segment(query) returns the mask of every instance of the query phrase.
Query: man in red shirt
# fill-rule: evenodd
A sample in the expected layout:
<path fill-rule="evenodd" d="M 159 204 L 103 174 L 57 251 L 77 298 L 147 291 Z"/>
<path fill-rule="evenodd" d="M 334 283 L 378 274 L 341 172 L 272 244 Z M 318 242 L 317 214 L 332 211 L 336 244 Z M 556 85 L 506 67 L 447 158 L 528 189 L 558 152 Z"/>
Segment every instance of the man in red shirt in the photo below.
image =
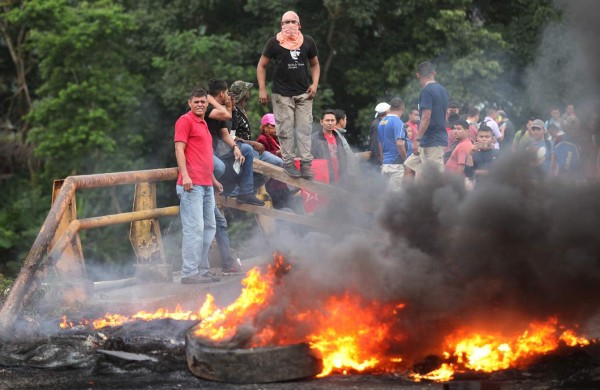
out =
<path fill-rule="evenodd" d="M 207 94 L 205 90 L 195 89 L 190 93 L 188 101 L 190 111 L 179 118 L 175 125 L 175 153 L 179 171 L 176 190 L 180 200 L 180 213 L 182 224 L 183 239 L 182 244 L 182 258 L 183 258 L 181 283 L 188 284 L 207 283 L 219 281 L 219 277 L 209 271 L 208 252 L 216 231 L 216 225 L 214 212 L 215 202 L 213 186 L 220 192 L 223 188 L 213 175 L 213 161 L 212 138 L 204 117 L 207 107 Z"/>
<path fill-rule="evenodd" d="M 471 156 L 472 144 L 468 134 L 469 126 L 465 120 L 458 120 L 454 125 L 454 138 L 458 141 L 454 148 L 448 151 L 451 154 L 445 164 L 445 170 L 448 172 L 458 173 L 464 176 L 465 166 L 472 166 L 472 158 Z"/>
<path fill-rule="evenodd" d="M 411 142 L 414 142 L 418 132 L 419 116 L 418 106 L 412 106 L 410 110 L 409 117 L 408 116 L 409 119 L 405 124 L 407 128 L 407 134 L 408 132 L 408 128 L 410 128 L 411 132 L 409 135 Z"/>

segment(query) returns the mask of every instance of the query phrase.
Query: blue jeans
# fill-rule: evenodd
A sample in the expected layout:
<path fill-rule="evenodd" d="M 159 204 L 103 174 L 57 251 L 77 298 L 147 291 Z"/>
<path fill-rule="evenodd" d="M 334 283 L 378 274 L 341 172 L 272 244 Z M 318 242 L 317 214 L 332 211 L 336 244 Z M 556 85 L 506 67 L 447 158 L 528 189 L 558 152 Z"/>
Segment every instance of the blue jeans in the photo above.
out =
<path fill-rule="evenodd" d="M 215 237 L 217 245 L 221 259 L 221 267 L 231 267 L 235 261 L 231 254 L 230 243 L 230 239 L 228 233 L 228 224 L 226 219 L 219 208 L 215 204 L 214 212 L 216 223 L 216 233 Z"/>
<path fill-rule="evenodd" d="M 214 214 L 216 222 L 216 233 L 215 238 L 220 255 L 222 268 L 232 266 L 235 261 L 231 255 L 230 240 L 228 233 L 228 222 L 215 202 Z M 214 168 L 214 174 L 217 180 L 222 177 L 225 172 L 225 163 L 215 156 L 213 156 Z"/>
<path fill-rule="evenodd" d="M 241 169 L 237 179 L 237 184 L 239 187 L 239 194 L 242 195 L 254 194 L 253 169 L 254 149 L 250 145 L 239 142 L 237 144 L 240 148 L 240 150 L 245 159 L 244 163 L 242 164 Z M 218 157 L 218 159 L 227 161 L 227 163 L 233 162 L 233 149 L 232 151 Z"/>
<path fill-rule="evenodd" d="M 203 274 L 209 270 L 209 263 L 208 256 L 210 245 L 215 235 L 216 227 L 214 210 L 215 206 L 214 191 L 212 186 L 202 186 L 194 185 L 192 191 L 184 191 L 183 186 L 177 184 L 176 191 L 180 199 L 180 215 L 182 223 L 183 240 L 182 245 L 182 256 L 183 260 L 182 269 L 182 277 L 187 277 L 192 276 L 198 273 Z"/>
<path fill-rule="evenodd" d="M 213 173 L 216 179 L 218 180 L 225 172 L 225 166 L 224 162 L 214 155 L 213 156 L 213 160 L 214 166 Z"/>
<path fill-rule="evenodd" d="M 272 152 L 265 151 L 261 154 L 258 153 L 258 151 L 254 150 L 254 158 L 256 158 L 263 162 L 265 162 L 279 167 L 283 167 L 283 160 L 279 157 L 271 153 Z M 258 173 L 254 173 L 254 187 L 255 191 L 266 183 L 270 179 L 266 176 Z"/>

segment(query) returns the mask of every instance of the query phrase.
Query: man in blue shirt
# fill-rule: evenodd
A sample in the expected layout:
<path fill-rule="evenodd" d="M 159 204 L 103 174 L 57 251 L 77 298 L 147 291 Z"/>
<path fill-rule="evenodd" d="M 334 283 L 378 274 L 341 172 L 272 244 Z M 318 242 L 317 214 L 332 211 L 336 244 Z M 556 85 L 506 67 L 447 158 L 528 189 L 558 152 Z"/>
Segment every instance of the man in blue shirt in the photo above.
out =
<path fill-rule="evenodd" d="M 416 76 L 422 88 L 419 100 L 419 109 L 420 121 L 416 137 L 413 146 L 413 154 L 404 162 L 405 176 L 411 176 L 422 173 L 424 163 L 432 163 L 439 171 L 444 171 L 444 163 L 443 159 L 444 151 L 448 143 L 448 137 L 446 129 L 446 112 L 448 107 L 449 97 L 448 93 L 444 87 L 435 81 L 436 70 L 433 64 L 429 62 L 424 62 L 419 64 Z"/>
<path fill-rule="evenodd" d="M 404 173 L 404 169 L 403 164 L 407 157 L 407 135 L 405 130 L 405 126 L 401 118 L 404 109 L 404 105 L 401 98 L 395 97 L 390 102 L 390 111 L 380 122 L 378 128 L 379 145 L 382 157 L 382 173 L 388 180 L 388 188 L 391 190 L 399 190 Z"/>

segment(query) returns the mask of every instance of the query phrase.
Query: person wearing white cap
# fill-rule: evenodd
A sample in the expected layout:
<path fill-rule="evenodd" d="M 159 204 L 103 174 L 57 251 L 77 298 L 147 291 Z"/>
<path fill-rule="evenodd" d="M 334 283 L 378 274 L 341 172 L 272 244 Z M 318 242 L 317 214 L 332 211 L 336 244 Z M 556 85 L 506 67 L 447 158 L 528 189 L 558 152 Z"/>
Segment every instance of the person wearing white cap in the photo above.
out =
<path fill-rule="evenodd" d="M 370 142 L 370 156 L 368 160 L 370 163 L 380 168 L 382 161 L 381 155 L 379 147 L 378 128 L 380 122 L 382 118 L 386 116 L 390 109 L 390 105 L 385 102 L 380 102 L 375 108 L 375 118 L 370 127 L 370 132 L 369 136 Z"/>

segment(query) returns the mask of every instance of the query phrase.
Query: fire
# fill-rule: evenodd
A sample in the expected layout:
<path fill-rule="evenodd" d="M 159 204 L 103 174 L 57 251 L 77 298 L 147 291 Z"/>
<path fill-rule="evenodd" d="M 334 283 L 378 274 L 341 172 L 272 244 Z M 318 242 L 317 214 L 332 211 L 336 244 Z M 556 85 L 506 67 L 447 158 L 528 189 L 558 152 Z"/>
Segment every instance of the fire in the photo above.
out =
<path fill-rule="evenodd" d="M 266 278 L 262 278 L 259 270 L 256 266 L 248 272 L 246 278 L 241 282 L 244 287 L 240 296 L 236 301 L 227 307 L 221 310 L 214 303 L 213 295 L 207 294 L 207 298 L 200 310 L 202 320 L 196 330 L 195 335 L 200 337 L 209 338 L 215 341 L 233 337 L 239 325 L 252 319 L 265 306 L 272 292 L 272 286 L 275 280 L 275 272 L 270 272 Z"/>
<path fill-rule="evenodd" d="M 397 362 L 401 358 L 386 358 L 385 352 L 382 348 L 391 337 L 390 331 L 393 318 L 404 305 L 393 307 L 374 302 L 363 305 L 358 297 L 347 294 L 341 297 L 331 297 L 326 303 L 324 313 L 314 313 L 313 320 L 315 332 L 311 334 L 307 338 L 312 348 L 318 349 L 323 357 L 324 371 L 318 376 L 325 376 L 336 370 L 346 374 L 348 369 L 360 372 L 377 367 L 382 361 Z"/>
<path fill-rule="evenodd" d="M 452 379 L 455 371 L 454 364 L 443 363 L 439 368 L 435 370 L 423 375 L 415 373 L 411 374 L 411 376 L 417 383 L 424 379 L 432 381 L 443 382 L 448 381 Z"/>
<path fill-rule="evenodd" d="M 401 326 L 405 307 L 403 303 L 368 300 L 351 291 L 338 295 L 332 295 L 321 301 L 317 298 L 311 299 L 309 308 L 303 307 L 292 298 L 281 293 L 279 288 L 287 284 L 281 279 L 290 272 L 291 266 L 282 255 L 275 254 L 273 262 L 263 274 L 258 267 L 249 270 L 242 281 L 243 289 L 236 301 L 226 307 L 218 307 L 213 296 L 209 293 L 198 311 L 184 311 L 178 304 L 174 311 L 160 309 L 152 313 L 141 311 L 131 316 L 107 313 L 103 317 L 92 321 L 82 320 L 79 325 L 92 326 L 96 329 L 140 320 L 147 321 L 166 318 L 177 320 L 200 320 L 194 327 L 194 336 L 215 341 L 229 340 L 236 336 L 242 326 L 251 329 L 251 339 L 244 341 L 244 347 L 276 346 L 302 342 L 306 342 L 322 356 L 324 369 L 319 376 L 324 377 L 332 373 L 396 371 L 404 359 L 386 348 L 391 345 L 401 345 L 405 338 Z M 446 337 L 442 355 L 444 360 L 439 368 L 425 374 L 409 373 L 415 381 L 428 380 L 441 382 L 451 380 L 456 372 L 475 371 L 487 372 L 522 367 L 532 356 L 546 353 L 555 349 L 562 343 L 571 347 L 590 345 L 589 340 L 559 326 L 557 318 L 552 317 L 543 322 L 533 322 L 523 331 L 507 335 L 502 332 L 487 329 L 463 328 Z M 78 325 L 64 317 L 58 326 L 63 329 Z M 276 313 L 267 312 L 271 307 L 277 307 Z"/>
<path fill-rule="evenodd" d="M 446 338 L 448 349 L 454 352 L 444 352 L 444 356 L 455 358 L 456 364 L 443 364 L 441 368 L 425 375 L 413 374 L 414 379 L 429 379 L 443 381 L 451 379 L 455 371 L 463 371 L 467 369 L 476 371 L 489 372 L 518 367 L 531 356 L 542 354 L 555 350 L 562 341 L 569 346 L 584 346 L 590 343 L 586 338 L 576 336 L 572 330 L 568 330 L 559 335 L 558 322 L 557 318 L 553 317 L 544 322 L 534 322 L 522 333 L 513 337 L 507 337 L 500 334 L 458 331 L 453 335 Z"/>
<path fill-rule="evenodd" d="M 201 319 L 200 312 L 186 311 L 178 304 L 173 311 L 164 308 L 160 308 L 154 312 L 140 311 L 130 316 L 107 313 L 102 317 L 94 320 L 84 319 L 76 323 L 69 320 L 66 316 L 62 316 L 59 326 L 62 329 L 72 328 L 76 326 L 83 326 L 87 327 L 91 324 L 94 329 L 99 329 L 110 326 L 112 327 L 122 325 L 129 322 L 139 321 L 150 321 L 158 319 L 186 320 L 193 321 Z"/>
<path fill-rule="evenodd" d="M 345 372 L 351 369 L 359 372 L 378 366 L 385 358 L 380 348 L 390 336 L 390 328 L 396 315 L 403 305 L 390 306 L 375 302 L 364 304 L 359 297 L 346 294 L 341 297 L 331 297 L 325 302 L 323 311 L 308 310 L 299 312 L 292 309 L 285 314 L 286 320 L 284 324 L 267 324 L 255 335 L 251 346 L 276 345 L 305 341 L 321 353 L 324 361 L 324 369 L 320 376 L 326 376 L 334 370 Z M 273 287 L 282 276 L 290 270 L 290 265 L 284 261 L 283 256 L 276 256 L 273 264 L 265 275 L 260 274 L 258 268 L 251 270 L 242 282 L 244 288 L 239 298 L 232 304 L 222 309 L 215 306 L 213 297 L 209 295 L 200 311 L 202 320 L 196 327 L 194 335 L 215 340 L 220 340 L 233 337 L 241 324 L 254 325 L 250 322 L 271 302 Z M 301 325 L 311 330 L 300 340 L 293 332 Z M 401 360 L 396 357 L 395 362 Z"/>
<path fill-rule="evenodd" d="M 590 345 L 590 341 L 586 338 L 577 336 L 572 330 L 566 330 L 561 334 L 560 339 L 562 341 L 568 346 L 572 347 L 581 346 L 585 346 Z"/>

